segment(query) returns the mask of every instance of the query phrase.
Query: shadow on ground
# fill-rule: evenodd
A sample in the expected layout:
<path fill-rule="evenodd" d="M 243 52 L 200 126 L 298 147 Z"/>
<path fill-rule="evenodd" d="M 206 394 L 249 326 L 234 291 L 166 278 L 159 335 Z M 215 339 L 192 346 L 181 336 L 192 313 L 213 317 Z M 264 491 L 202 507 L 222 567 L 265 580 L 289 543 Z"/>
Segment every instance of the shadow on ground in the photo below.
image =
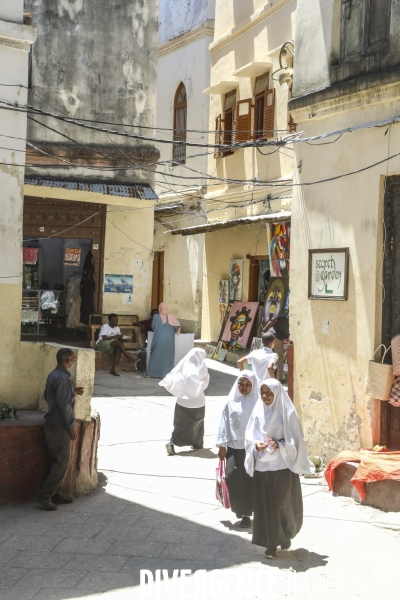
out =
<path fill-rule="evenodd" d="M 139 586 L 141 569 L 146 569 L 154 574 L 156 570 L 167 570 L 170 578 L 174 569 L 203 570 L 207 571 L 254 563 L 260 568 L 264 564 L 282 569 L 303 572 L 326 564 L 326 557 L 300 549 L 278 553 L 276 561 L 269 561 L 263 557 L 264 549 L 252 545 L 250 531 L 246 540 L 234 534 L 237 529 L 234 525 L 224 534 L 209 527 L 114 496 L 99 488 L 93 494 L 78 499 L 71 505 L 59 507 L 55 513 L 47 513 L 30 504 L 11 509 L 0 510 L 0 577 L 0 600 L 19 599 L 62 600 L 87 596 L 91 594 Z M 260 576 L 267 577 L 267 569 Z"/>

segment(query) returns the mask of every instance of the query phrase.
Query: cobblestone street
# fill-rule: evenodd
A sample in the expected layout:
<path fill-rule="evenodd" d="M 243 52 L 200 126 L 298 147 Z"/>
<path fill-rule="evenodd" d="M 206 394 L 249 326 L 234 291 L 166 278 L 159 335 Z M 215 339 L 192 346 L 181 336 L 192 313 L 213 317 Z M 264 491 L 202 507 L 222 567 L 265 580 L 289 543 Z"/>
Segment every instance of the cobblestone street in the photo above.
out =
<path fill-rule="evenodd" d="M 234 369 L 223 365 L 220 371 L 211 371 L 211 382 L 207 396 L 205 449 L 196 452 L 183 448 L 173 457 L 167 456 L 165 445 L 171 430 L 174 400 L 165 396 L 156 381 L 131 372 L 115 379 L 104 373 L 97 373 L 93 407 L 100 412 L 102 425 L 98 467 L 104 481 L 94 493 L 75 500 L 71 506 L 60 506 L 55 513 L 43 512 L 35 503 L 0 508 L 0 600 L 63 600 L 75 598 L 103 598 L 120 599 L 140 597 L 280 598 L 383 598 L 390 600 L 398 597 L 395 583 L 400 545 L 400 514 L 387 514 L 374 508 L 361 506 L 346 498 L 335 498 L 328 492 L 324 480 L 302 480 L 305 519 L 303 528 L 289 551 L 279 552 L 276 560 L 268 562 L 263 556 L 264 549 L 252 545 L 250 532 L 239 529 L 231 512 L 222 508 L 215 499 L 216 431 L 224 395 L 234 381 Z M 174 569 L 207 572 L 199 585 L 195 574 L 185 579 L 186 590 L 172 580 L 153 585 L 152 589 L 140 586 L 140 570 L 154 572 L 167 569 L 171 579 Z"/>

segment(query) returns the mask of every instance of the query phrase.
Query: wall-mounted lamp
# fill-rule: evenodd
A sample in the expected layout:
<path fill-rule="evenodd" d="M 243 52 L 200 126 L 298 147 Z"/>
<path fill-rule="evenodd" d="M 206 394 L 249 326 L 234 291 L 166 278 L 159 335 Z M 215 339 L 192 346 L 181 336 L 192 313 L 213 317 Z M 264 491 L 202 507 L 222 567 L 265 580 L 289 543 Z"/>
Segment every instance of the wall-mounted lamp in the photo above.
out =
<path fill-rule="evenodd" d="M 286 41 L 282 46 L 279 53 L 279 62 L 280 68 L 272 74 L 272 80 L 278 80 L 281 86 L 287 85 L 288 87 L 292 84 L 293 76 L 293 68 L 287 65 L 283 66 L 282 62 L 282 58 L 288 56 L 289 53 L 293 58 L 294 54 L 294 45 L 292 41 Z M 273 77 L 278 73 L 277 77 Z"/>

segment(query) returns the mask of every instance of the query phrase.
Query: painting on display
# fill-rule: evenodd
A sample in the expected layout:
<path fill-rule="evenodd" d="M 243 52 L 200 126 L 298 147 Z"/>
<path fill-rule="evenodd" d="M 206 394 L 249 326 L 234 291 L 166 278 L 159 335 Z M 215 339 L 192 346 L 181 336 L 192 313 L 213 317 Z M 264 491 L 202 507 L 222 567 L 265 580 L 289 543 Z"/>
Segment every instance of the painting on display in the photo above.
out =
<path fill-rule="evenodd" d="M 227 304 L 229 301 L 229 280 L 224 280 L 220 279 L 222 280 L 218 280 L 218 302 L 223 304 Z"/>
<path fill-rule="evenodd" d="M 220 303 L 219 306 L 219 323 L 221 327 L 223 323 L 225 318 L 228 306 L 228 304 L 224 303 Z"/>
<path fill-rule="evenodd" d="M 243 259 L 230 259 L 230 270 L 229 293 L 230 301 L 242 301 L 243 277 L 243 269 L 244 263 Z"/>
<path fill-rule="evenodd" d="M 79 248 L 73 248 L 65 247 L 64 252 L 64 266 L 74 266 L 79 267 L 80 265 L 81 253 L 81 249 Z"/>
<path fill-rule="evenodd" d="M 266 293 L 268 287 L 269 281 L 271 275 L 270 271 L 269 260 L 267 259 L 260 259 L 259 262 L 259 271 L 258 294 L 258 301 L 263 304 L 264 304 Z"/>
<path fill-rule="evenodd" d="M 279 317 L 284 310 L 285 306 L 286 298 L 288 291 L 289 279 L 281 277 L 282 278 L 271 278 L 267 291 L 264 307 L 263 321 L 265 325 L 267 323 L 271 320 Z"/>
<path fill-rule="evenodd" d="M 221 339 L 223 348 L 232 351 L 244 351 L 249 344 L 252 329 L 256 319 L 259 302 L 234 302 L 230 308 L 228 317 L 226 320 Z"/>
<path fill-rule="evenodd" d="M 271 223 L 267 224 L 268 239 L 269 247 L 269 257 L 270 261 L 271 277 L 289 277 L 290 245 L 290 222 L 279 222 L 277 223 Z"/>
<path fill-rule="evenodd" d="M 262 338 L 260 337 L 253 337 L 251 344 L 250 351 L 257 350 L 262 348 Z"/>
<path fill-rule="evenodd" d="M 208 345 L 205 346 L 206 358 L 212 358 L 214 353 L 216 349 L 216 347 L 211 345 L 206 344 Z"/>
<path fill-rule="evenodd" d="M 133 275 L 118 275 L 104 274 L 104 293 L 133 294 Z"/>

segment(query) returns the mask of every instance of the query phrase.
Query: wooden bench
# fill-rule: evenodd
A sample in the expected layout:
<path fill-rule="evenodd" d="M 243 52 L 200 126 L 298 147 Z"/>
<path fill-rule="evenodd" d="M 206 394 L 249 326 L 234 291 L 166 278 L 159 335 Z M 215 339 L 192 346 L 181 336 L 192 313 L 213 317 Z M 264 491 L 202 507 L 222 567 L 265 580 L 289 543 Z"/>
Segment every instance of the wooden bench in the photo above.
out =
<path fill-rule="evenodd" d="M 138 315 L 118 315 L 118 324 L 122 335 L 126 335 L 132 338 L 130 342 L 123 342 L 126 349 L 140 349 L 140 327 Z M 98 339 L 99 332 L 103 324 L 108 324 L 108 315 L 104 314 L 92 314 L 89 316 L 88 337 L 88 344 L 90 348 L 96 349 L 96 343 Z"/>

